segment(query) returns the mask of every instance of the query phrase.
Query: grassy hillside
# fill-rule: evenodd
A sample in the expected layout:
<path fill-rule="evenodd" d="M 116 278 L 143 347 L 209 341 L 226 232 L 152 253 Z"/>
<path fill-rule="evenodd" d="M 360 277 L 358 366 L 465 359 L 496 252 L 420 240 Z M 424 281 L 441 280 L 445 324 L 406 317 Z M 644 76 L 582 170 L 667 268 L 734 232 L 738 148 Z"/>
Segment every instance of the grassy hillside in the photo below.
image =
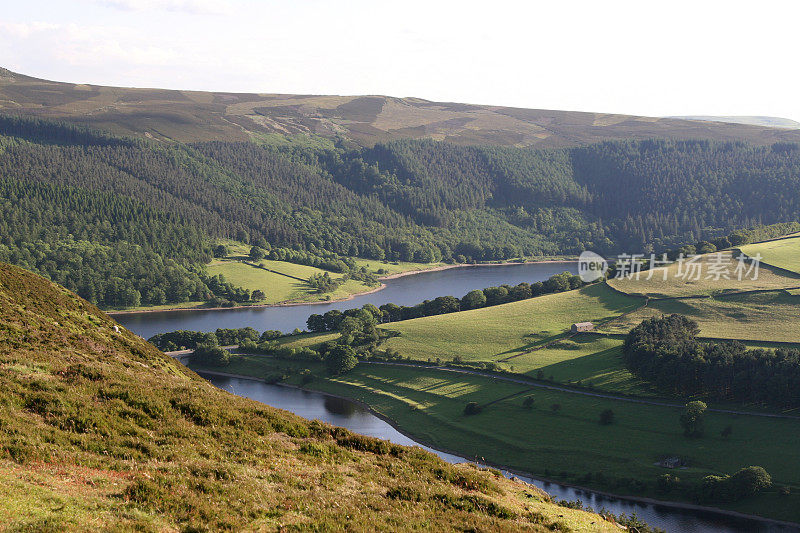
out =
<path fill-rule="evenodd" d="M 799 421 L 720 413 L 708 413 L 705 439 L 685 439 L 679 424 L 680 408 L 641 404 L 501 381 L 490 377 L 454 373 L 440 370 L 369 364 L 361 364 L 344 376 L 313 380 L 304 387 L 358 399 L 394 421 L 405 430 L 429 444 L 458 453 L 469 454 L 549 478 L 623 494 L 669 499 L 690 499 L 688 488 L 708 474 L 730 473 L 750 464 L 762 465 L 773 474 L 776 484 L 791 486 L 791 497 L 780 496 L 777 490 L 723 507 L 793 521 L 799 520 L 796 489 L 800 482 L 800 453 L 794 443 L 800 436 Z M 318 376 L 325 377 L 325 371 L 307 362 L 290 363 L 257 356 L 238 356 L 225 370 L 259 377 L 291 364 L 309 368 Z M 656 489 L 656 479 L 667 472 L 678 476 L 686 492 L 676 490 L 668 494 Z M 677 471 L 665 470 L 656 463 L 666 454 L 688 458 L 690 465 Z M 464 416 L 464 407 L 469 401 L 484 406 L 480 415 Z M 600 413 L 608 408 L 616 414 L 612 426 L 598 423 Z M 526 409 L 522 404 L 525 397 L 534 396 L 534 408 Z M 719 435 L 728 424 L 734 429 L 728 440 Z M 298 372 L 288 381 L 300 385 Z"/>
<path fill-rule="evenodd" d="M 543 346 L 563 338 L 573 323 L 584 321 L 601 322 L 638 308 L 645 303 L 643 299 L 620 294 L 601 284 L 596 284 L 574 291 L 547 295 L 502 305 L 387 324 L 383 328 L 399 332 L 398 336 L 387 341 L 386 346 L 415 359 L 440 359 L 448 361 L 457 356 L 466 361 L 508 361 L 517 371 L 526 372 L 547 366 L 565 359 L 578 358 L 587 354 L 581 349 L 562 350 L 557 356 L 558 346 L 542 350 Z"/>
<path fill-rule="evenodd" d="M 322 269 L 280 261 L 264 260 L 258 262 L 264 268 L 257 268 L 251 264 L 233 260 L 214 260 L 205 268 L 210 275 L 222 274 L 229 283 L 251 290 L 262 290 L 266 295 L 266 299 L 254 303 L 272 304 L 290 301 L 317 301 L 323 299 L 335 300 L 372 289 L 367 284 L 354 280 L 347 280 L 334 291 L 323 294 L 316 294 L 314 289 L 306 280 L 314 275 L 326 272 Z M 333 279 L 340 279 L 343 274 L 329 273 Z"/>
<path fill-rule="evenodd" d="M 114 322 L 90 304 L 71 293 L 21 269 L 0 263 L 0 462 L 0 480 L 5 490 L 0 504 L 0 522 L 12 530 L 113 530 L 294 529 L 371 531 L 375 529 L 496 530 L 613 530 L 599 516 L 554 506 L 537 490 L 469 466 L 452 466 L 418 449 L 404 448 L 314 422 L 220 391 L 126 330 L 114 331 Z"/>
<path fill-rule="evenodd" d="M 754 257 L 760 254 L 764 263 L 800 274 L 800 236 L 794 236 L 789 238 L 742 246 L 741 251 L 749 256 Z"/>
<path fill-rule="evenodd" d="M 234 252 L 226 259 L 220 260 L 216 259 L 206 265 L 206 272 L 210 275 L 223 275 L 228 283 L 251 290 L 262 290 L 266 295 L 265 299 L 254 303 L 265 304 L 274 304 L 286 302 L 309 302 L 345 299 L 351 296 L 376 289 L 379 285 L 369 285 L 359 280 L 349 279 L 332 291 L 319 294 L 307 281 L 311 276 L 328 273 L 333 280 L 340 280 L 345 274 L 328 271 L 321 268 L 281 261 L 265 259 L 257 262 L 263 268 L 257 268 L 249 259 Z M 397 275 L 412 271 L 426 270 L 441 267 L 443 263 L 423 263 L 354 259 L 357 268 L 364 268 L 370 273 L 380 277 Z M 240 259 L 247 259 L 243 263 Z"/>
<path fill-rule="evenodd" d="M 646 295 L 655 298 L 667 298 L 719 294 L 727 292 L 782 289 L 800 287 L 800 274 L 795 275 L 791 272 L 777 271 L 764 264 L 760 265 L 758 271 L 750 271 L 750 265 L 746 264 L 740 267 L 739 252 L 724 251 L 700 256 L 691 264 L 687 261 L 682 264 L 678 262 L 649 271 L 609 280 L 609 285 L 618 290 L 630 294 Z M 714 272 L 719 267 L 720 276 Z M 759 248 L 764 245 L 753 245 Z"/>
<path fill-rule="evenodd" d="M 365 146 L 397 138 L 430 138 L 454 143 L 554 147 L 574 146 L 603 140 L 629 138 L 698 138 L 718 140 L 746 140 L 756 143 L 800 140 L 800 133 L 761 126 L 607 114 L 528 109 L 429 101 L 418 98 L 397 98 L 385 96 L 331 96 L 210 92 L 109 87 L 42 80 L 0 69 L 0 108 L 22 114 L 63 119 L 121 134 L 189 142 L 216 140 L 251 140 L 286 143 L 286 136 L 297 138 L 296 144 L 325 146 L 324 142 L 314 141 L 312 137 L 341 137 Z"/>
<path fill-rule="evenodd" d="M 800 298 L 795 290 L 800 286 L 800 274 L 791 271 L 796 269 L 798 239 L 794 237 L 741 247 L 743 253 L 752 257 L 761 252 L 762 260 L 755 280 L 755 272 L 744 275 L 741 281 L 736 273 L 738 250 L 701 255 L 696 262 L 698 270 L 692 271 L 688 264 L 673 263 L 668 267 L 654 270 L 650 279 L 650 272 L 646 272 L 617 279 L 609 280 L 608 284 L 615 289 L 633 295 L 645 295 L 651 298 L 647 305 L 601 328 L 601 332 L 626 333 L 645 318 L 675 313 L 684 315 L 699 323 L 701 336 L 749 341 L 770 341 L 794 343 L 800 341 L 797 331 L 800 324 Z M 721 265 L 727 275 L 719 277 L 711 272 L 714 264 Z"/>
<path fill-rule="evenodd" d="M 626 333 L 645 318 L 674 313 L 685 315 L 698 323 L 702 336 L 740 340 L 785 342 L 794 343 L 800 342 L 800 294 L 792 294 L 786 291 L 776 291 L 759 294 L 723 295 L 705 298 L 691 298 L 676 300 L 650 301 L 648 306 L 600 329 L 604 331 Z"/>

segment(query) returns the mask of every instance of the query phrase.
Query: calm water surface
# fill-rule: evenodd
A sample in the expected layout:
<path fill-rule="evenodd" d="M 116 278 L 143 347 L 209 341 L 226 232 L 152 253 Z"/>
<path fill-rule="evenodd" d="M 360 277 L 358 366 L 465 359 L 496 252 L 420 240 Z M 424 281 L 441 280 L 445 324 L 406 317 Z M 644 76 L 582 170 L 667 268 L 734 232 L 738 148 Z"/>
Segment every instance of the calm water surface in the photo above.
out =
<path fill-rule="evenodd" d="M 149 338 L 155 334 L 178 330 L 212 331 L 218 328 L 237 328 L 250 326 L 259 331 L 270 329 L 288 333 L 296 328 L 305 329 L 307 318 L 313 313 L 322 314 L 332 309 L 343 310 L 370 304 L 378 306 L 388 303 L 400 305 L 414 305 L 428 299 L 449 295 L 461 297 L 471 290 L 506 284 L 515 285 L 522 282 L 531 283 L 544 280 L 555 274 L 567 271 L 577 274 L 577 262 L 558 262 L 554 263 L 535 263 L 457 268 L 402 277 L 385 281 L 386 289 L 356 297 L 351 300 L 340 302 L 277 307 L 199 311 L 181 311 L 121 314 L 115 316 L 116 320 L 132 331 L 145 338 Z"/>
<path fill-rule="evenodd" d="M 357 403 L 319 393 L 268 384 L 254 380 L 204 375 L 214 385 L 237 395 L 253 399 L 274 407 L 286 410 L 308 419 L 315 419 L 346 428 L 358 433 L 387 440 L 402 445 L 417 446 L 434 453 L 451 463 L 469 461 L 463 457 L 439 451 L 423 445 L 404 435 Z M 598 511 L 604 508 L 615 514 L 636 514 L 651 525 L 664 529 L 669 532 L 704 533 L 782 532 L 799 531 L 800 529 L 770 525 L 756 521 L 738 519 L 718 514 L 677 509 L 665 506 L 646 504 L 608 497 L 592 492 L 517 475 L 515 476 L 544 490 L 559 500 L 580 500 L 586 505 Z"/>

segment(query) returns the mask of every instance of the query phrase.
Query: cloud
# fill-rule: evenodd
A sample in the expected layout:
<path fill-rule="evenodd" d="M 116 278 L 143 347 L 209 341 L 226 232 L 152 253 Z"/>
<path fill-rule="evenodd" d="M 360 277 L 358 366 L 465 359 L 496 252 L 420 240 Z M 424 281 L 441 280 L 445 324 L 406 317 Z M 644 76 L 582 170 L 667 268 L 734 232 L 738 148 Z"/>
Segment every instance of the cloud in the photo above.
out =
<path fill-rule="evenodd" d="M 31 23 L 0 23 L 0 34 L 4 34 L 8 36 L 21 39 L 25 39 L 36 33 L 52 30 L 59 28 L 58 24 L 42 22 L 35 22 Z"/>
<path fill-rule="evenodd" d="M 233 12 L 233 7 L 230 2 L 223 0 L 95 0 L 97 4 L 110 8 L 128 11 L 166 11 L 191 14 L 212 14 L 216 15 L 229 14 Z"/>
<path fill-rule="evenodd" d="M 67 24 L 35 23 L 0 23 L 0 50 L 13 58 L 11 51 L 24 51 L 25 57 L 36 62 L 57 63 L 63 67 L 72 66 L 103 68 L 118 66 L 142 66 L 161 67 L 179 64 L 186 59 L 189 52 L 168 43 L 149 43 L 139 38 L 137 32 L 129 28 L 120 27 Z"/>

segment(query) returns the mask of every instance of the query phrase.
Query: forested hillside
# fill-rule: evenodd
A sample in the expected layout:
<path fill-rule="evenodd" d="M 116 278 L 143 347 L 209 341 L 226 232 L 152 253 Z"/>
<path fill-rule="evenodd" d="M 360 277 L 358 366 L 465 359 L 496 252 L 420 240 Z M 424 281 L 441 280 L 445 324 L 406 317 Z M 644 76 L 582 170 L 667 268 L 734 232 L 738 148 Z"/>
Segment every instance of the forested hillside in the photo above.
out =
<path fill-rule="evenodd" d="M 285 247 L 336 262 L 336 255 L 423 262 L 495 260 L 523 256 L 575 254 L 589 248 L 603 253 L 660 251 L 759 224 L 800 220 L 800 149 L 794 143 L 765 146 L 704 141 L 622 141 L 558 150 L 456 145 L 426 140 L 396 141 L 367 148 L 339 146 L 214 142 L 186 145 L 116 137 L 58 123 L 0 115 L 0 258 L 47 276 L 101 306 L 114 307 L 202 300 L 217 296 L 236 299 L 234 289 L 221 280 L 208 278 L 203 269 L 217 239 L 228 238 L 265 247 Z"/>

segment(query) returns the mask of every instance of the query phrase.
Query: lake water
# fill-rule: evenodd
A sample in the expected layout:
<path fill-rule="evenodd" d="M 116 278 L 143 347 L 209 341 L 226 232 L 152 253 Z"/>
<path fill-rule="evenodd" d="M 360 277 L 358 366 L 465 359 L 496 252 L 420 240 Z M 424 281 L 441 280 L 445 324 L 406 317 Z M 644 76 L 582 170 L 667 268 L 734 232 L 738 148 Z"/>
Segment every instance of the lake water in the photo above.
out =
<path fill-rule="evenodd" d="M 130 330 L 145 338 L 149 338 L 155 334 L 179 330 L 212 331 L 218 328 L 237 328 L 250 326 L 259 331 L 278 330 L 287 333 L 297 328 L 306 329 L 306 319 L 312 314 L 323 314 L 331 309 L 344 310 L 370 304 L 378 306 L 388 303 L 400 305 L 415 305 L 427 299 L 450 295 L 460 298 L 471 290 L 504 284 L 515 285 L 522 282 L 532 283 L 545 280 L 555 274 L 567 271 L 577 274 L 577 262 L 555 262 L 551 263 L 529 263 L 517 265 L 500 265 L 465 267 L 417 274 L 383 281 L 387 287 L 376 292 L 359 296 L 347 301 L 326 303 L 273 307 L 196 311 L 181 311 L 117 314 L 114 318 Z"/>
<path fill-rule="evenodd" d="M 346 428 L 358 433 L 387 440 L 402 445 L 417 446 L 437 454 L 448 462 L 455 463 L 469 461 L 463 457 L 439 451 L 423 445 L 406 436 L 362 406 L 351 401 L 315 392 L 268 384 L 256 380 L 204 375 L 213 385 L 237 395 L 292 412 L 307 419 L 315 419 Z M 672 532 L 698 533 L 791 532 L 800 529 L 768 524 L 760 521 L 735 518 L 716 513 L 685 510 L 667 506 L 641 503 L 607 496 L 554 483 L 550 483 L 515 474 L 513 475 L 544 490 L 558 500 L 581 501 L 586 505 L 598 511 L 604 508 L 615 514 L 636 514 L 651 525 Z"/>

